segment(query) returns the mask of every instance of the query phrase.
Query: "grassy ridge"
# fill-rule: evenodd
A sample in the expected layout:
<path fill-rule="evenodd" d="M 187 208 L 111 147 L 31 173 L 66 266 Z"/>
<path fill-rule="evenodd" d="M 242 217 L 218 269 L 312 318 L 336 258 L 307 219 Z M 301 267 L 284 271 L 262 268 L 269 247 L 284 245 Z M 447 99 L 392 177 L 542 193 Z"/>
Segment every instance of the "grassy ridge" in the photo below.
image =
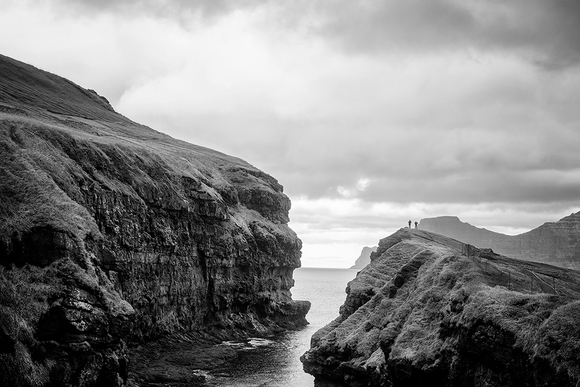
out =
<path fill-rule="evenodd" d="M 580 331 L 578 324 L 580 313 L 580 272 L 542 264 L 513 259 L 497 255 L 488 250 L 471 249 L 468 257 L 464 243 L 443 236 L 418 230 L 403 229 L 381 241 L 370 265 L 363 269 L 348 286 L 346 300 L 340 311 L 340 316 L 313 336 L 311 348 L 303 357 L 305 369 L 319 378 L 332 379 L 351 386 L 414 385 L 445 386 L 521 386 L 576 385 L 580 380 Z M 530 286 L 531 272 L 556 278 L 556 292 L 545 292 L 541 286 Z M 508 272 L 511 282 L 502 282 Z"/>

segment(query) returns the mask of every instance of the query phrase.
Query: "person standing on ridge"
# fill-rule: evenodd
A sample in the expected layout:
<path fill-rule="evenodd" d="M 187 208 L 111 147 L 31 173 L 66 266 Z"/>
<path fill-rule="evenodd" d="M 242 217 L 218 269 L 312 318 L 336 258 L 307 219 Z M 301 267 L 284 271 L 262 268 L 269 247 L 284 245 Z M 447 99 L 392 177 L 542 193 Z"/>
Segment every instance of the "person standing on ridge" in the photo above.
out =
<path fill-rule="evenodd" d="M 419 228 L 418 227 L 418 222 L 416 221 L 414 222 L 415 226 L 415 229 Z"/>
<path fill-rule="evenodd" d="M 408 222 L 408 228 L 411 228 L 411 224 L 412 222 L 410 219 Z"/>

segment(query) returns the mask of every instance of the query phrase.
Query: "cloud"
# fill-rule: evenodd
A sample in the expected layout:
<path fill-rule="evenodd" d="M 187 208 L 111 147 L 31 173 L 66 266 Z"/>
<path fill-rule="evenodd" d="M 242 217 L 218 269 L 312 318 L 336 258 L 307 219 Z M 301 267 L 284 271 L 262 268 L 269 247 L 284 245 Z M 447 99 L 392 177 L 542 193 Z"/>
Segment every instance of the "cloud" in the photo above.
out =
<path fill-rule="evenodd" d="M 238 10 L 249 9 L 253 9 L 260 5 L 268 4 L 269 0 L 198 0 L 194 1 L 184 0 L 52 0 L 53 5 L 60 9 L 66 9 L 70 12 L 82 14 L 122 13 L 129 17 L 139 15 L 173 19 L 182 22 L 191 21 L 192 18 L 199 17 L 210 20 L 222 17 Z"/>
<path fill-rule="evenodd" d="M 292 223 L 302 224 L 305 232 L 318 232 L 322 234 L 334 230 L 344 230 L 354 228 L 374 235 L 379 234 L 383 237 L 396 230 L 407 225 L 408 219 L 417 220 L 436 216 L 461 214 L 462 220 L 473 224 L 479 227 L 485 227 L 491 229 L 512 229 L 514 233 L 521 233 L 537 227 L 547 221 L 555 221 L 573 212 L 579 205 L 566 206 L 562 207 L 560 203 L 511 203 L 507 202 L 485 203 L 476 204 L 416 202 L 401 203 L 386 201 L 378 203 L 369 203 L 357 198 L 345 198 L 335 199 L 323 198 L 315 200 L 300 197 L 294 199 L 291 219 Z M 561 215 L 554 217 L 554 211 L 562 211 Z"/>
<path fill-rule="evenodd" d="M 578 65 L 580 61 L 580 12 L 580 3 L 573 0 L 557 0 L 553 1 L 533 0 L 490 1 L 464 0 L 402 1 L 393 0 L 377 2 L 371 1 L 354 2 L 328 1 L 322 12 L 326 15 L 325 21 L 318 30 L 330 39 L 336 39 L 348 51 L 357 53 L 406 52 L 427 52 L 456 50 L 501 51 L 518 55 L 547 69 L 560 69 Z"/>
<path fill-rule="evenodd" d="M 579 163 L 577 127 L 580 117 L 580 75 L 574 70 L 547 72 L 495 47 L 527 46 L 525 33 L 514 34 L 505 42 L 499 37 L 504 29 L 523 30 L 529 20 L 557 18 L 569 4 L 556 1 L 546 12 L 544 3 L 532 3 L 525 17 L 516 17 L 523 4 L 517 1 L 508 4 L 440 1 L 436 0 L 421 8 L 419 2 L 362 2 L 356 7 L 340 3 L 298 2 L 282 6 L 267 3 L 257 11 L 255 2 L 244 2 L 234 11 L 231 4 L 215 5 L 222 11 L 212 23 L 190 30 L 165 19 L 148 18 L 145 14 L 127 15 L 114 7 L 137 7 L 137 2 L 80 2 L 98 14 L 93 18 L 78 19 L 23 7 L 3 21 L 19 38 L 19 43 L 3 42 L 26 54 L 16 58 L 41 57 L 62 74 L 105 95 L 124 115 L 181 138 L 239 156 L 278 177 L 291 196 L 326 197 L 354 196 L 367 201 L 471 203 L 521 201 L 555 201 L 569 203 L 578 197 L 577 168 Z M 156 15 L 154 8 L 167 3 L 139 2 L 142 11 Z M 555 40 L 557 24 L 554 20 L 544 25 L 546 35 Z M 355 187 L 362 178 L 370 181 L 363 191 Z M 292 31 L 290 27 L 309 23 L 309 29 Z M 504 26 L 496 30 L 481 27 L 484 23 Z M 183 1 L 172 3 L 172 7 L 191 7 Z M 34 33 L 33 25 L 42 25 L 43 34 Z M 572 48 L 572 37 L 560 44 Z M 209 6 L 200 1 L 192 10 Z M 293 20 L 301 9 L 306 17 Z M 27 50 L 37 45 L 46 51 Z M 464 50 L 468 45 L 482 52 Z M 342 50 L 330 43 L 340 41 Z"/>
<path fill-rule="evenodd" d="M 361 178 L 356 182 L 355 186 L 351 188 L 342 186 L 338 186 L 337 189 L 338 194 L 346 198 L 350 198 L 355 197 L 366 190 L 369 185 L 371 180 L 367 178 Z"/>
<path fill-rule="evenodd" d="M 264 0 L 50 0 L 56 9 L 67 14 L 74 13 L 88 16 L 96 14 L 121 14 L 129 18 L 137 15 L 175 20 L 185 28 L 195 28 L 200 21 L 215 21 L 239 11 L 268 13 L 264 22 L 277 30 L 300 31 L 333 41 L 348 52 L 357 54 L 418 53 L 450 51 L 500 51 L 521 57 L 545 69 L 556 70 L 577 66 L 580 62 L 580 5 L 576 0 L 514 0 L 506 1 L 452 0 L 393 0 L 379 1 L 365 0 L 356 2 L 341 0 L 298 0 L 290 2 L 278 2 Z"/>
<path fill-rule="evenodd" d="M 441 215 L 457 215 L 474 225 L 515 231 L 533 228 L 547 220 L 556 220 L 577 208 L 580 195 L 580 123 L 579 14 L 577 1 L 512 0 L 507 2 L 470 0 L 390 1 L 196 1 L 91 1 L 51 0 L 43 3 L 5 0 L 0 18 L 0 43 L 3 53 L 68 78 L 107 97 L 121 114 L 178 138 L 239 156 L 276 177 L 293 200 L 292 223 L 305 242 L 305 261 L 312 245 L 320 255 L 326 243 L 335 250 L 323 254 L 331 259 L 343 249 L 358 257 L 357 245 L 369 245 L 413 219 Z"/>
<path fill-rule="evenodd" d="M 277 50 L 269 50 L 268 42 L 239 35 L 222 50 L 219 46 L 199 47 L 206 56 L 192 55 L 179 72 L 149 81 L 126 92 L 118 107 L 129 116 L 192 141 L 240 156 L 278 177 L 292 196 L 304 195 L 311 198 L 353 196 L 373 202 L 393 201 L 478 203 L 488 201 L 575 201 L 580 191 L 578 174 L 580 138 L 576 134 L 580 114 L 573 104 L 580 101 L 580 77 L 567 74 L 538 75 L 538 70 L 515 59 L 489 56 L 482 63 L 462 56 L 429 57 L 402 66 L 391 62 L 363 60 L 324 50 L 313 50 L 300 44 L 284 47 L 291 58 L 310 58 L 310 62 L 288 59 L 280 64 Z M 213 43 L 223 34 L 218 23 L 216 32 L 203 36 Z M 356 188 L 361 179 L 369 179 L 364 189 Z M 255 50 L 250 56 L 244 56 L 236 47 L 246 51 Z M 388 66 L 388 72 L 377 71 L 379 66 Z M 243 45 L 249 39 L 252 45 Z"/>

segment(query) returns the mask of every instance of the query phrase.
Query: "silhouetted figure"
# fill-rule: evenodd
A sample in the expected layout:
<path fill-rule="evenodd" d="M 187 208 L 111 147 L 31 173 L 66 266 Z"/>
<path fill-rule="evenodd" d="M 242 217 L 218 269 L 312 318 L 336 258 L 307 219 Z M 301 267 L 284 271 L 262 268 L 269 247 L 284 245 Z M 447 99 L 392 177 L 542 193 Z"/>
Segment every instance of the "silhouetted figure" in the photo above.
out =
<path fill-rule="evenodd" d="M 414 222 L 415 226 L 415 229 L 419 228 L 418 227 L 418 222 L 416 221 Z"/>
<path fill-rule="evenodd" d="M 412 221 L 410 219 L 408 222 L 408 228 L 411 228 Z"/>

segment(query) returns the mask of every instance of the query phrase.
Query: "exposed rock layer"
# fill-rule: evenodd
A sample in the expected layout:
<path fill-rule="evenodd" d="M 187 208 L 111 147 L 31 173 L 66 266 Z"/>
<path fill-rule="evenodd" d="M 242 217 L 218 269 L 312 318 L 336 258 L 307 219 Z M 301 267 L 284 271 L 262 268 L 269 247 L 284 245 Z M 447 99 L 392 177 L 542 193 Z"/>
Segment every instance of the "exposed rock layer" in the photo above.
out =
<path fill-rule="evenodd" d="M 480 247 L 490 248 L 497 252 L 511 257 L 549 263 L 565 267 L 580 268 L 580 212 L 563 218 L 556 222 L 548 222 L 528 232 L 519 235 L 511 236 L 476 227 L 468 223 L 462 222 L 456 217 L 450 216 L 422 219 L 420 223 L 420 229 L 441 234 Z"/>
<path fill-rule="evenodd" d="M 105 386 L 123 385 L 127 376 L 127 340 L 137 341 L 208 327 L 244 332 L 263 333 L 304 325 L 309 303 L 291 300 L 292 271 L 300 265 L 301 242 L 287 225 L 290 200 L 282 192 L 282 186 L 272 177 L 237 158 L 177 140 L 134 122 L 114 112 L 107 100 L 64 79 L 0 55 L 0 341 L 5 342 L 0 352 L 0 384 Z"/>
<path fill-rule="evenodd" d="M 580 330 L 577 323 L 580 316 L 580 272 L 543 264 L 517 260 L 498 255 L 489 250 L 470 249 L 456 240 L 419 230 L 403 229 L 381 241 L 372 261 L 347 287 L 347 297 L 338 317 L 312 337 L 311 349 L 302 357 L 305 370 L 316 376 L 321 385 L 323 380 L 332 380 L 348 386 L 574 386 L 580 382 Z"/>

